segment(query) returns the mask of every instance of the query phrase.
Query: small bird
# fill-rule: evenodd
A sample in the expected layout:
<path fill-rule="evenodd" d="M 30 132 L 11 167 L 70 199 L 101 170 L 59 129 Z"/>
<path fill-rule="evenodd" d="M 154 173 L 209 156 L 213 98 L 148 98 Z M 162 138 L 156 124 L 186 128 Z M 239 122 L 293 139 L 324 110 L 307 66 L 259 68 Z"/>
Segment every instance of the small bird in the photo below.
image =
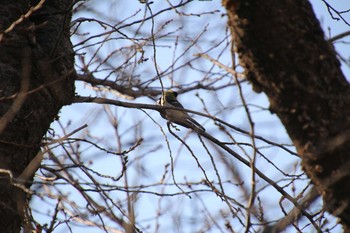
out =
<path fill-rule="evenodd" d="M 164 110 L 160 110 L 160 113 L 163 118 L 187 128 L 190 128 L 194 130 L 198 130 L 205 131 L 205 128 L 199 124 L 199 123 L 189 116 L 187 112 L 185 111 L 170 109 L 166 109 Z M 170 90 L 166 90 L 157 102 L 158 105 L 162 106 L 175 107 L 179 108 L 184 109 L 183 105 L 177 100 L 178 93 L 176 91 Z"/>

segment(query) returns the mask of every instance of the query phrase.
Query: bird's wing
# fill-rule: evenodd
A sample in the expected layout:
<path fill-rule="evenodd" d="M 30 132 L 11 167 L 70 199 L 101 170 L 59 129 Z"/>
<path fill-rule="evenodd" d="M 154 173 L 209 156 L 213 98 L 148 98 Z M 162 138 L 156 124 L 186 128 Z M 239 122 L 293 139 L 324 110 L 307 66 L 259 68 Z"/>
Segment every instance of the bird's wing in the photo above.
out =
<path fill-rule="evenodd" d="M 175 107 L 180 108 L 184 108 L 182 104 L 176 99 L 166 97 L 166 100 L 167 102 Z"/>
<path fill-rule="evenodd" d="M 182 104 L 181 103 L 177 101 L 174 101 L 170 103 L 175 107 L 180 108 L 184 108 Z"/>

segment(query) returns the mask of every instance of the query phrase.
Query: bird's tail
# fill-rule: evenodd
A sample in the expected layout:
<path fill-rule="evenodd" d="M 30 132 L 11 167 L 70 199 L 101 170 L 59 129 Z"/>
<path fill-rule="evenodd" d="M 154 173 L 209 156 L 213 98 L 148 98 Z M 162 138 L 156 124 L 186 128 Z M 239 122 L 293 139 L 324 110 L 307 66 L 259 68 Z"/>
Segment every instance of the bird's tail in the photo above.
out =
<path fill-rule="evenodd" d="M 205 131 L 205 128 L 203 126 L 193 119 L 189 117 L 188 120 L 188 121 L 190 124 L 191 125 L 195 128 L 202 130 L 200 131 Z"/>

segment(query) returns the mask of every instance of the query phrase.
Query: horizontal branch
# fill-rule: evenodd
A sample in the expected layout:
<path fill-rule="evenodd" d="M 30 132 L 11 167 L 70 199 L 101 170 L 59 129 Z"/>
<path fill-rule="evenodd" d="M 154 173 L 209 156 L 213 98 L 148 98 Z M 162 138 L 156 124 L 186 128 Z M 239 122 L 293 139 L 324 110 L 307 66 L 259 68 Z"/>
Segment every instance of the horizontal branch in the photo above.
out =
<path fill-rule="evenodd" d="M 147 109 L 159 111 L 168 109 L 172 109 L 187 112 L 207 118 L 220 123 L 236 131 L 249 136 L 254 136 L 254 138 L 258 139 L 268 144 L 276 146 L 282 149 L 292 155 L 298 156 L 298 154 L 282 145 L 279 144 L 264 138 L 264 137 L 256 135 L 251 135 L 250 132 L 237 127 L 229 123 L 214 116 L 192 110 L 173 107 L 163 106 L 151 104 L 133 103 L 116 100 L 108 99 L 109 98 L 93 97 L 79 96 L 75 96 L 73 103 L 86 103 L 109 104 L 126 108 L 143 109 Z"/>

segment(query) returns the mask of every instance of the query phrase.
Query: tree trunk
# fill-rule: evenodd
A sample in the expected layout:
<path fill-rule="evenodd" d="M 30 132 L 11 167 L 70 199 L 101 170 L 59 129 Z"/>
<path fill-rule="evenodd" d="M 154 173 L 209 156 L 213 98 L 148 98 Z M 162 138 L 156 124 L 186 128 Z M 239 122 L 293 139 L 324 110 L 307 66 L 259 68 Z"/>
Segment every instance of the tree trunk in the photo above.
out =
<path fill-rule="evenodd" d="M 74 64 L 74 56 L 70 38 L 69 25 L 71 18 L 72 0 L 65 0 L 45 1 L 41 7 L 39 1 L 18 1 L 8 0 L 1 1 L 0 14 L 0 71 L 0 183 L 0 226 L 1 232 L 19 232 L 23 219 L 23 193 L 24 185 L 18 187 L 16 178 L 20 175 L 39 151 L 42 138 L 63 105 L 71 103 L 74 95 L 74 81 L 75 77 Z M 35 171 L 32 171 L 31 176 L 25 187 L 30 187 L 30 182 Z M 38 8 L 29 8 L 38 5 Z"/>
<path fill-rule="evenodd" d="M 335 216 L 339 217 L 346 232 L 350 229 L 350 102 L 350 88 L 341 70 L 332 44 L 326 41 L 322 30 L 309 2 L 305 1 L 285 0 L 276 1 L 272 0 L 223 0 L 223 4 L 227 9 L 229 17 L 229 25 L 232 32 L 233 41 L 240 58 L 240 62 L 245 68 L 247 78 L 253 85 L 254 90 L 264 92 L 269 98 L 271 112 L 276 113 L 284 125 L 302 160 L 303 168 L 316 186 L 323 198 L 326 209 Z"/>

